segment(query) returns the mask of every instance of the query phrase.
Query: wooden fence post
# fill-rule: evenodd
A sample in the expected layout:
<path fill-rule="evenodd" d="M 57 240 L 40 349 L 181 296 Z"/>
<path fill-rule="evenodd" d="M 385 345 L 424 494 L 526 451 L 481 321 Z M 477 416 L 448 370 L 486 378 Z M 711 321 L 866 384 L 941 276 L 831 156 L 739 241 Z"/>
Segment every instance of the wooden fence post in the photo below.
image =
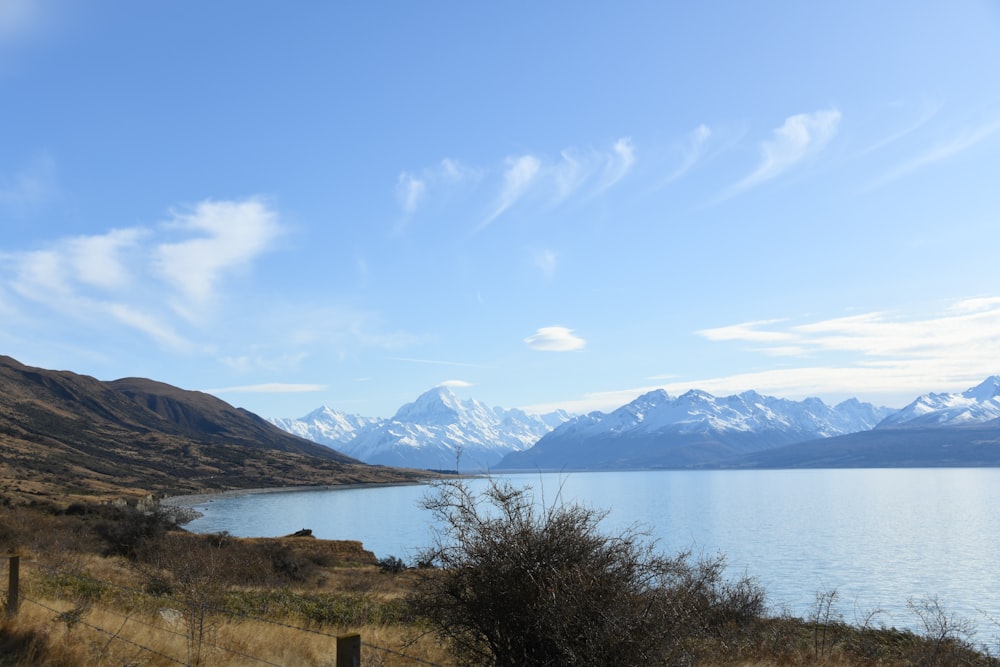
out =
<path fill-rule="evenodd" d="M 336 667 L 360 667 L 361 663 L 361 638 L 359 634 L 351 634 L 336 637 Z"/>
<path fill-rule="evenodd" d="M 19 598 L 19 556 L 9 556 L 9 563 L 8 593 L 7 602 L 7 618 L 13 618 L 18 614 Z"/>

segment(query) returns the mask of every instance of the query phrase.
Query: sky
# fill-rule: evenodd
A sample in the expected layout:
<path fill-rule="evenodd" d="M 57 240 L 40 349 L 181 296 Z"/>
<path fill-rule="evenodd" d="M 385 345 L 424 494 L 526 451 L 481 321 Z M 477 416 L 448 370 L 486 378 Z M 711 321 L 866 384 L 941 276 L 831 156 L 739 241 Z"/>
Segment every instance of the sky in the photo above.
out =
<path fill-rule="evenodd" d="M 657 387 L 676 395 L 693 388 L 724 395 L 750 390 L 794 400 L 816 395 L 831 405 L 850 397 L 901 408 L 923 392 L 963 391 L 1000 370 L 1000 3 L 984 0 L 889 2 L 504 2 L 325 2 L 0 0 L 0 352 L 23 363 L 110 379 L 139 376 L 210 393 L 266 417 L 299 417 L 320 406 L 382 418 L 436 385 L 505 409 L 610 411 Z"/>

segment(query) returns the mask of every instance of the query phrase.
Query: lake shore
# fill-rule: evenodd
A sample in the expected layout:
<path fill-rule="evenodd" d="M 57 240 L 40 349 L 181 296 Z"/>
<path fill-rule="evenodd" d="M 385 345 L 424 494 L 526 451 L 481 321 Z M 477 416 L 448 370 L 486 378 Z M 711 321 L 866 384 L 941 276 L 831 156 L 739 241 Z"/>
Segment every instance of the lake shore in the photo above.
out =
<path fill-rule="evenodd" d="M 367 488 L 382 488 L 400 486 L 419 486 L 434 482 L 434 477 L 422 481 L 406 482 L 371 482 L 327 485 L 293 486 L 239 489 L 188 495 L 168 496 L 160 499 L 160 506 L 186 508 L 208 503 L 221 498 L 227 498 L 278 493 L 299 492 L 315 492 L 345 490 Z"/>

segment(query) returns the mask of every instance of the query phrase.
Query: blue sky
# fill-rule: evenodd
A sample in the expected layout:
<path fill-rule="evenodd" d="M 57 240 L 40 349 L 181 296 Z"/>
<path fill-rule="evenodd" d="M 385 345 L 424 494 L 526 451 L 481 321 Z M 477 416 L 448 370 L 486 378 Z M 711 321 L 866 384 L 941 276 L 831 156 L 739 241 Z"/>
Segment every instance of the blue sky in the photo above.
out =
<path fill-rule="evenodd" d="M 176 2 L 0 0 L 0 351 L 27 364 L 113 378 L 137 375 L 209 392 L 265 416 L 300 416 L 320 405 L 382 417 L 436 384 L 502 407 L 612 409 L 655 387 L 727 394 L 750 389 L 793 399 L 816 395 L 831 403 L 853 396 L 898 408 L 925 391 L 963 390 L 1000 371 L 1000 5 L 994 2 L 508 2 Z"/>

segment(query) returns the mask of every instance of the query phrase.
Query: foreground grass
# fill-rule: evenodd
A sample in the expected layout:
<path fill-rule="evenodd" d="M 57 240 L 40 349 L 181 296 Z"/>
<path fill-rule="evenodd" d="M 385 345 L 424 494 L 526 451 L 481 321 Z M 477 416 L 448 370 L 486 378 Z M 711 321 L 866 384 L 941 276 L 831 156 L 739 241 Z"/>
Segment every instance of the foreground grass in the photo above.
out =
<path fill-rule="evenodd" d="M 21 555 L 21 606 L 17 617 L 0 620 L 0 665 L 121 667 L 127 665 L 335 665 L 335 637 L 350 633 L 362 634 L 363 664 L 369 667 L 418 664 L 406 656 L 439 665 L 453 665 L 447 648 L 432 638 L 406 601 L 420 578 L 434 573 L 384 567 L 357 542 L 333 542 L 309 538 L 237 539 L 222 535 L 202 536 L 169 529 L 158 517 L 107 506 L 77 505 L 67 508 L 17 506 L 0 509 L 0 552 Z M 970 627 L 944 613 L 944 626 L 929 624 L 925 636 L 885 627 L 860 627 L 838 622 L 834 616 L 818 614 L 812 621 L 781 616 L 759 618 L 708 637 L 699 637 L 692 663 L 714 666 L 845 665 L 962 665 L 1000 667 L 1000 662 L 971 645 Z"/>

